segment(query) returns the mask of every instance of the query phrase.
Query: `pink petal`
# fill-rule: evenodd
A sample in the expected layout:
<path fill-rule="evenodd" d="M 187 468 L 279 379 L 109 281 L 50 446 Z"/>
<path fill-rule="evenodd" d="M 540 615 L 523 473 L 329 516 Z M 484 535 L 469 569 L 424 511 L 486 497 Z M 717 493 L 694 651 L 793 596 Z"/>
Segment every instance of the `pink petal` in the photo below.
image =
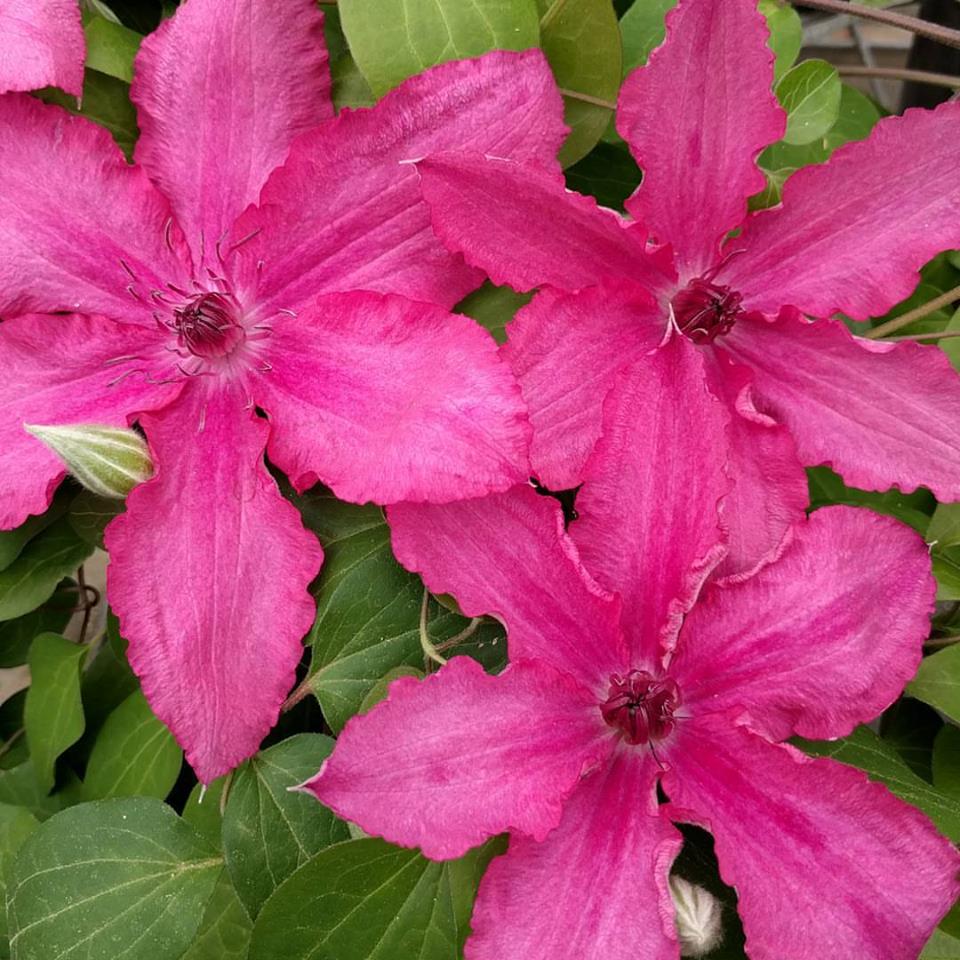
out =
<path fill-rule="evenodd" d="M 778 741 L 794 734 L 816 739 L 832 739 L 849 733 L 857 724 L 873 719 L 893 702 L 919 666 L 936 592 L 924 540 L 898 521 L 860 509 L 837 506 L 815 511 L 779 560 L 743 582 L 725 587 L 710 587 L 686 619 L 671 668 L 689 712 L 699 714 L 741 707 L 747 710 L 751 724 Z"/>
<path fill-rule="evenodd" d="M 655 782 L 659 772 L 649 752 L 621 751 L 602 769 L 583 781 L 567 802 L 560 826 L 541 843 L 518 835 L 511 838 L 509 852 L 490 863 L 482 882 L 472 917 L 473 934 L 465 949 L 466 960 L 503 960 L 515 957 L 527 960 L 621 960 L 673 960 L 679 956 L 666 878 L 683 838 L 658 811 Z"/>
<path fill-rule="evenodd" d="M 556 153 L 567 129 L 562 122 L 562 105 L 551 72 L 539 50 L 516 53 L 496 50 L 479 59 L 444 63 L 404 82 L 369 110 L 347 111 L 296 141 L 287 162 L 269 179 L 262 196 L 263 208 L 244 217 L 236 229 L 238 238 L 260 227 L 264 264 L 260 295 L 281 307 L 296 308 L 316 293 L 360 289 L 400 294 L 450 307 L 481 282 L 482 275 L 448 253 L 433 234 L 412 161 L 439 150 L 470 148 L 554 169 Z"/>
<path fill-rule="evenodd" d="M 569 489 L 582 482 L 584 465 L 601 431 L 603 401 L 621 368 L 656 348 L 665 335 L 666 321 L 662 311 L 641 288 L 629 282 L 588 288 L 572 295 L 545 288 L 508 324 L 508 342 L 500 349 L 521 385 L 533 429 L 531 458 L 535 475 L 551 490 Z"/>
<path fill-rule="evenodd" d="M 801 460 L 808 464 L 831 463 L 851 486 L 883 490 L 896 483 L 904 492 L 924 484 L 941 500 L 960 500 L 960 380 L 941 350 L 913 343 L 882 343 L 855 338 L 839 321 L 808 322 L 784 315 L 775 322 L 739 323 L 725 343 L 735 356 L 752 367 L 757 391 L 774 415 L 792 430 Z"/>
<path fill-rule="evenodd" d="M 794 525 L 803 522 L 808 501 L 808 483 L 805 471 L 798 458 L 794 440 L 787 428 L 756 407 L 752 373 L 748 368 L 733 362 L 723 350 L 715 349 L 707 353 L 707 370 L 712 391 L 730 405 L 731 415 L 727 423 L 729 472 L 734 485 L 723 502 L 723 522 L 728 538 L 728 552 L 715 572 L 723 580 L 742 579 L 776 559 L 787 545 Z"/>
<path fill-rule="evenodd" d="M 297 510 L 281 497 L 262 460 L 268 425 L 243 407 L 243 397 L 230 395 L 217 381 L 192 383 L 176 404 L 142 419 L 159 469 L 154 479 L 132 491 L 125 513 L 109 525 L 105 541 L 110 555 L 107 590 L 129 645 L 128 656 L 154 712 L 172 729 L 201 782 L 208 783 L 254 753 L 276 719 L 302 653 L 301 639 L 312 623 L 316 609 L 307 588 L 320 566 L 323 553 L 313 535 L 304 530 Z"/>
<path fill-rule="evenodd" d="M 856 770 L 827 759 L 812 760 L 787 747 L 772 745 L 718 715 L 681 728 L 683 737 L 670 752 L 671 768 L 663 778 L 674 818 L 699 823 L 712 832 L 723 880 L 737 889 L 739 910 L 746 934 L 746 951 L 753 960 L 822 960 L 827 957 L 863 960 L 915 960 L 931 932 L 960 891 L 956 878 L 960 860 L 953 846 L 938 833 L 926 817 Z"/>
<path fill-rule="evenodd" d="M 766 179 L 754 162 L 761 150 L 784 135 L 785 115 L 772 92 L 773 55 L 766 43 L 768 30 L 754 0 L 682 0 L 667 17 L 666 43 L 653 52 L 647 65 L 630 74 L 621 91 L 616 125 L 644 173 L 643 184 L 627 203 L 630 213 L 648 227 L 658 242 L 671 244 L 682 276 L 699 276 L 716 262 L 721 239 L 745 217 L 749 196 L 763 189 Z"/>
<path fill-rule="evenodd" d="M 267 177 L 285 158 L 294 137 L 333 116 L 330 75 L 321 14 L 313 0 L 284 0 L 280 4 L 245 0 L 191 0 L 144 40 L 137 58 L 131 97 L 137 103 L 140 132 L 135 158 L 170 199 L 177 217 L 189 236 L 196 260 L 207 250 L 207 261 L 216 268 L 214 248 L 248 204 L 255 202 Z"/>
<path fill-rule="evenodd" d="M 267 345 L 271 368 L 252 385 L 254 396 L 271 417 L 270 456 L 302 491 L 322 479 L 341 498 L 357 502 L 446 501 L 505 489 L 529 477 L 527 454 L 529 428 L 518 389 L 491 336 L 471 319 L 401 297 L 355 292 L 325 296 L 276 328 Z"/>
<path fill-rule="evenodd" d="M 399 504 L 388 509 L 394 551 L 401 564 L 422 575 L 432 593 L 453 593 L 466 616 L 493 614 L 506 626 L 511 659 L 530 658 L 542 660 L 580 680 L 598 693 L 606 693 L 609 675 L 627 667 L 626 652 L 619 630 L 620 604 L 595 585 L 583 569 L 571 540 L 566 534 L 559 504 L 523 485 L 503 494 L 438 506 Z"/>
<path fill-rule="evenodd" d="M 77 97 L 82 94 L 85 54 L 85 40 L 77 0 L 1 0 L 0 5 L 0 92 L 36 90 L 48 86 L 56 86 Z"/>
<path fill-rule="evenodd" d="M 3 478 L 3 496 L 0 500 L 0 530 L 18 526 L 28 515 L 41 513 L 49 506 L 54 490 L 65 474 L 63 462 L 46 446 L 24 431 L 24 423 L 40 425 L 86 423 L 127 427 L 136 413 L 161 407 L 174 399 L 181 389 L 179 384 L 156 385 L 140 374 L 137 356 L 156 350 L 157 332 L 119 324 L 98 317 L 28 315 L 0 322 L 0 474 Z M 134 359 L 114 364 L 109 361 L 125 357 Z"/>
<path fill-rule="evenodd" d="M 103 313 L 114 318 L 154 324 L 147 300 L 152 290 L 162 288 L 167 281 L 182 283 L 185 268 L 172 248 L 179 234 L 171 225 L 170 246 L 164 241 L 170 213 L 168 204 L 139 170 L 128 165 L 106 129 L 25 95 L 0 96 L 0 310 L 0 315 L 61 311 Z"/>
<path fill-rule="evenodd" d="M 941 250 L 960 246 L 960 140 L 960 103 L 951 102 L 931 111 L 916 109 L 880 121 L 866 141 L 852 143 L 836 151 L 828 163 L 799 170 L 784 186 L 782 207 L 758 213 L 747 221 L 743 234 L 729 245 L 738 251 L 719 278 L 745 293 L 747 306 L 773 313 L 788 303 L 813 316 L 828 317 L 840 310 L 855 319 L 881 315 L 916 288 L 919 268 Z"/>
<path fill-rule="evenodd" d="M 424 198 L 431 208 L 433 228 L 449 249 L 462 254 L 467 262 L 483 270 L 497 284 L 507 284 L 521 291 L 548 284 L 569 292 L 608 278 L 628 279 L 656 291 L 666 286 L 671 274 L 668 261 L 644 254 L 645 233 L 614 212 L 598 206 L 595 200 L 567 190 L 561 173 L 478 153 L 455 153 L 431 156 L 417 164 Z"/>
<path fill-rule="evenodd" d="M 726 423 L 730 415 L 707 388 L 702 352 L 684 337 L 674 337 L 659 350 L 622 370 L 604 405 L 603 433 L 585 468 L 585 481 L 575 504 L 580 517 L 569 528 L 587 568 L 604 587 L 621 595 L 624 603 L 622 620 L 631 651 L 632 666 L 657 666 L 665 649 L 671 648 L 684 616 L 695 601 L 702 584 L 724 554 L 718 507 L 731 484 L 726 472 Z"/>
<path fill-rule="evenodd" d="M 357 823 L 363 830 L 404 846 L 419 846 L 429 859 L 451 859 L 508 828 L 542 839 L 560 822 L 564 800 L 585 770 L 607 755 L 613 743 L 593 699 L 575 683 L 541 663 L 519 662 L 497 677 L 487 675 L 475 660 L 458 656 L 423 681 L 405 677 L 391 683 L 388 698 L 366 714 L 350 719 L 339 738 L 334 752 L 306 787 L 340 816 Z"/>

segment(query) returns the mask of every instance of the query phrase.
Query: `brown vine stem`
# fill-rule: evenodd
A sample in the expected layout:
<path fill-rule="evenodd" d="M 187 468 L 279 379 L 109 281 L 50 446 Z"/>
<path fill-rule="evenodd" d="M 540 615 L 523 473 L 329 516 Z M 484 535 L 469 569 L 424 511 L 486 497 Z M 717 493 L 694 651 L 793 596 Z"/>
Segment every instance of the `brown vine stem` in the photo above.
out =
<path fill-rule="evenodd" d="M 311 681 L 313 676 L 307 676 L 301 683 L 290 695 L 284 702 L 281 707 L 281 712 L 284 713 L 290 710 L 304 699 L 312 690 Z"/>
<path fill-rule="evenodd" d="M 437 652 L 436 648 L 430 640 L 427 627 L 427 619 L 429 599 L 430 595 L 425 587 L 421 606 L 419 626 L 420 643 L 426 660 L 428 661 L 432 660 L 442 666 L 446 664 L 447 660 Z"/>
<path fill-rule="evenodd" d="M 79 644 L 84 644 L 89 626 L 92 609 L 95 604 L 91 602 L 87 592 L 88 588 L 85 579 L 85 570 L 82 564 L 78 567 L 77 578 L 79 593 L 82 597 L 83 601 L 83 617 L 79 635 Z"/>
<path fill-rule="evenodd" d="M 233 781 L 235 770 L 231 770 L 227 775 L 220 794 L 219 803 L 219 810 L 221 817 L 224 815 Z"/>
<path fill-rule="evenodd" d="M 8 739 L 0 746 L 0 758 L 7 753 L 25 733 L 25 727 L 20 727 L 12 733 Z"/>
<path fill-rule="evenodd" d="M 872 67 L 852 65 L 838 65 L 837 69 L 840 74 L 847 76 L 909 81 L 950 88 L 960 89 L 960 76 L 927 71 L 881 67 Z"/>
<path fill-rule="evenodd" d="M 885 322 L 866 333 L 865 337 L 869 339 L 877 339 L 892 333 L 929 314 L 960 299 L 960 285 L 900 316 Z"/>
<path fill-rule="evenodd" d="M 938 638 L 930 639 L 924 643 L 924 648 L 929 650 L 936 649 L 941 649 L 955 645 L 960 641 L 960 636 L 951 636 L 953 637 Z"/>
<path fill-rule="evenodd" d="M 892 342 L 913 341 L 936 340 L 955 338 L 960 337 L 960 330 L 956 331 L 943 331 L 933 332 L 911 335 L 896 336 L 887 338 L 886 339 Z"/>
<path fill-rule="evenodd" d="M 616 103 L 608 100 L 565 88 L 558 88 L 559 92 L 565 97 L 577 100 L 607 109 L 614 112 L 618 109 Z"/>
<path fill-rule="evenodd" d="M 960 32 L 931 22 L 889 10 L 863 6 L 843 0 L 790 0 L 793 5 L 811 8 L 831 13 L 852 16 L 881 23 L 902 29 L 947 45 L 960 48 Z"/>
<path fill-rule="evenodd" d="M 476 617 L 470 621 L 467 627 L 455 635 L 440 643 L 434 644 L 434 649 L 439 652 L 452 648 L 464 642 L 474 634 L 482 622 L 482 618 Z"/>

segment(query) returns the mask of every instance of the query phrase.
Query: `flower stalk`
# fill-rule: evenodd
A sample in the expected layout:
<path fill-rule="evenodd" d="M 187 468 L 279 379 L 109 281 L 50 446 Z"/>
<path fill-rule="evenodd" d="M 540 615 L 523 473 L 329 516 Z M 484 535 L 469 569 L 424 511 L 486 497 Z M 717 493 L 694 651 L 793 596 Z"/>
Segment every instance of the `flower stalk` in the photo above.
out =
<path fill-rule="evenodd" d="M 901 329 L 913 322 L 923 318 L 943 307 L 951 304 L 960 298 L 960 285 L 945 292 L 939 296 L 903 314 L 873 328 L 864 335 L 867 339 L 876 339 L 884 337 Z"/>
<path fill-rule="evenodd" d="M 899 28 L 923 37 L 954 47 L 960 48 L 960 31 L 955 30 L 914 17 L 889 10 L 873 8 L 840 0 L 790 0 L 796 6 L 802 6 L 836 14 L 853 16 Z"/>
<path fill-rule="evenodd" d="M 907 82 L 915 82 L 955 89 L 960 89 L 960 77 L 953 75 L 928 71 L 896 68 L 892 67 L 879 67 L 852 65 L 839 65 L 837 68 L 840 75 L 844 76 L 899 80 Z"/>

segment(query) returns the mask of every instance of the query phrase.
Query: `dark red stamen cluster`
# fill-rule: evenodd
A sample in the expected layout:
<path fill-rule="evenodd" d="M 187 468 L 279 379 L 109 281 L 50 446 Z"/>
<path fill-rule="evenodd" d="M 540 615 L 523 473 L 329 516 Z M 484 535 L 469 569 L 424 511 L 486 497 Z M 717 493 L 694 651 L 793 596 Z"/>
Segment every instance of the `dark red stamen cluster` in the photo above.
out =
<path fill-rule="evenodd" d="M 717 284 L 703 278 L 696 278 L 674 296 L 672 303 L 675 320 L 680 332 L 697 344 L 707 344 L 728 333 L 741 313 L 742 295 L 728 287 Z"/>
<path fill-rule="evenodd" d="M 245 331 L 238 321 L 236 307 L 229 295 L 213 292 L 206 292 L 192 297 L 183 305 L 174 309 L 174 327 L 178 336 L 179 345 L 195 356 L 209 360 L 226 356 L 245 340 Z"/>
<path fill-rule="evenodd" d="M 679 691 L 675 682 L 668 678 L 656 678 L 646 671 L 632 670 L 625 676 L 615 674 L 611 676 L 607 699 L 600 707 L 605 722 L 610 726 L 619 729 L 628 743 L 636 745 L 663 739 L 671 733 L 675 725 L 674 712 L 680 702 Z"/>

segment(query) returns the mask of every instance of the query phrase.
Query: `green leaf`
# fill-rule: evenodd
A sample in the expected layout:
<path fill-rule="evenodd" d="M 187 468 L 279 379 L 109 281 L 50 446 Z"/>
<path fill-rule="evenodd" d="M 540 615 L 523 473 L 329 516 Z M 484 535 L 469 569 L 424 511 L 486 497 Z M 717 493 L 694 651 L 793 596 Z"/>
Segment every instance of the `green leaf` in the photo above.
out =
<path fill-rule="evenodd" d="M 641 178 L 640 170 L 625 146 L 601 142 L 592 152 L 565 172 L 568 187 L 581 193 L 594 196 L 601 205 L 622 212 L 626 200 L 639 186 Z"/>
<path fill-rule="evenodd" d="M 360 705 L 359 712 L 366 713 L 382 700 L 386 698 L 389 686 L 396 679 L 406 676 L 422 680 L 425 676 L 424 671 L 415 667 L 405 666 L 400 666 L 389 671 L 374 684 Z"/>
<path fill-rule="evenodd" d="M 941 922 L 939 926 L 940 930 L 955 938 L 960 939 L 960 902 L 956 902 Z"/>
<path fill-rule="evenodd" d="M 960 645 L 953 645 L 924 658 L 913 681 L 906 687 L 906 693 L 936 708 L 956 722 L 960 722 Z"/>
<path fill-rule="evenodd" d="M 774 170 L 762 169 L 767 181 L 765 188 L 758 193 L 751 196 L 748 200 L 748 208 L 751 212 L 775 206 L 781 202 L 783 186 L 786 181 L 795 170 L 794 168 L 781 168 Z"/>
<path fill-rule="evenodd" d="M 230 791 L 224 816 L 222 832 L 226 862 L 237 894 L 251 917 L 255 917 L 276 888 L 318 851 L 348 836 L 347 826 L 311 795 L 289 790 L 315 775 L 333 747 L 333 740 L 320 734 L 299 734 L 254 756 L 239 769 Z"/>
<path fill-rule="evenodd" d="M 945 352 L 956 370 L 960 371 L 960 337 L 942 339 L 939 344 L 940 348 Z M 960 308 L 950 318 L 943 329 L 949 332 L 960 333 Z"/>
<path fill-rule="evenodd" d="M 926 533 L 927 543 L 934 544 L 942 549 L 960 545 L 960 503 L 942 503 L 937 506 L 932 515 Z"/>
<path fill-rule="evenodd" d="M 836 68 L 822 60 L 806 60 L 789 70 L 776 84 L 775 91 L 781 104 L 788 115 L 787 128 L 783 138 L 789 144 L 801 145 L 809 143 L 825 135 L 838 118 L 841 95 L 841 83 Z"/>
<path fill-rule="evenodd" d="M 42 96 L 45 101 L 55 103 L 72 113 L 84 116 L 108 130 L 128 159 L 132 158 L 133 148 L 139 134 L 136 111 L 129 97 L 130 87 L 128 83 L 94 69 L 86 69 L 84 76 L 83 94 L 79 110 L 74 97 L 52 88 L 45 89 Z"/>
<path fill-rule="evenodd" d="M 62 799 L 59 793 L 49 796 L 39 786 L 32 759 L 28 759 L 23 763 L 13 768 L 0 770 L 0 803 L 25 807 L 39 820 L 45 820 L 61 809 Z"/>
<path fill-rule="evenodd" d="M 19 557 L 25 545 L 36 536 L 48 527 L 66 511 L 68 500 L 59 495 L 53 502 L 51 506 L 45 513 L 29 517 L 25 522 L 15 529 L 0 531 L 0 571 L 4 570 Z"/>
<path fill-rule="evenodd" d="M 61 518 L 27 544 L 16 560 L 0 573 L 0 621 L 17 618 L 35 609 L 49 599 L 62 579 L 75 571 L 92 552 L 92 548 L 78 537 L 66 518 Z"/>
<path fill-rule="evenodd" d="M 95 70 L 130 84 L 133 78 L 133 63 L 143 37 L 138 33 L 123 26 L 118 22 L 113 22 L 101 16 L 93 16 L 88 19 L 84 27 L 87 49 L 86 68 Z"/>
<path fill-rule="evenodd" d="M 960 548 L 944 548 L 937 547 L 932 552 L 931 556 L 933 572 L 937 582 L 937 601 L 953 601 L 960 600 Z"/>
<path fill-rule="evenodd" d="M 231 883 L 228 872 L 224 869 L 209 902 L 196 938 L 180 960 L 246 960 L 252 929 L 252 924 Z"/>
<path fill-rule="evenodd" d="M 932 778 L 935 787 L 942 792 L 960 801 L 960 729 L 950 724 L 945 724 L 935 738 L 932 759 Z"/>
<path fill-rule="evenodd" d="M 882 492 L 862 490 L 846 486 L 841 478 L 827 467 L 808 468 L 811 509 L 831 504 L 840 504 L 867 508 L 881 514 L 891 516 L 907 524 L 924 536 L 930 520 L 930 514 L 936 501 L 928 491 L 921 489 L 905 495 L 895 488 Z"/>
<path fill-rule="evenodd" d="M 611 0 L 536 0 L 540 18 L 540 45 L 551 66 L 559 88 L 612 102 L 616 100 L 622 76 L 622 46 L 618 21 Z M 565 121 L 572 130 L 558 155 L 564 167 L 581 160 L 596 144 L 612 118 L 612 110 L 571 97 L 565 97 Z"/>
<path fill-rule="evenodd" d="M 620 25 L 623 47 L 623 73 L 627 74 L 634 69 L 645 64 L 652 50 L 663 42 L 665 35 L 664 20 L 667 12 L 676 5 L 677 0 L 638 0 L 633 3 L 620 20 Z"/>
<path fill-rule="evenodd" d="M 95 70 L 87 70 L 85 74 L 81 114 L 109 131 L 120 148 L 128 159 L 132 158 L 133 150 L 139 134 L 136 111 L 129 97 L 130 86 L 124 82 Z"/>
<path fill-rule="evenodd" d="M 468 295 L 455 307 L 455 311 L 471 317 L 487 329 L 498 343 L 503 344 L 506 340 L 505 327 L 514 317 L 518 309 L 528 303 L 533 298 L 531 293 L 518 293 L 508 286 L 496 286 L 487 281 L 477 290 Z"/>
<path fill-rule="evenodd" d="M 796 145 L 782 140 L 769 146 L 761 153 L 758 162 L 768 179 L 767 189 L 750 198 L 750 209 L 755 210 L 773 206 L 781 201 L 783 186 L 787 179 L 800 168 L 825 162 L 836 148 L 847 143 L 866 138 L 881 115 L 870 99 L 854 88 L 842 83 L 838 119 L 824 136 L 808 143 Z"/>
<path fill-rule="evenodd" d="M 135 691 L 139 689 L 139 683 L 130 666 L 126 654 L 126 640 L 120 635 L 118 621 L 112 611 L 108 611 L 106 633 L 102 643 L 91 650 L 92 660 L 85 666 L 81 688 L 83 703 L 89 731 L 97 732 L 109 715 Z"/>
<path fill-rule="evenodd" d="M 456 960 L 458 934 L 449 877 L 445 864 L 428 861 L 412 850 L 395 848 L 375 838 L 342 842 L 318 853 L 277 889 L 262 910 L 255 924 L 248 960 L 398 960 L 405 957 L 420 960 Z"/>
<path fill-rule="evenodd" d="M 103 533 L 109 522 L 124 511 L 124 502 L 100 496 L 88 490 L 82 490 L 72 503 L 68 515 L 69 522 L 79 537 L 93 547 L 103 547 Z"/>
<path fill-rule="evenodd" d="M 794 8 L 783 0 L 760 0 L 759 9 L 766 19 L 770 35 L 768 43 L 775 55 L 774 76 L 776 80 L 785 74 L 793 65 L 801 49 L 803 38 L 803 29 L 799 15 Z"/>
<path fill-rule="evenodd" d="M 911 697 L 901 697 L 884 712 L 877 732 L 884 743 L 892 747 L 909 768 L 927 783 L 932 782 L 932 763 L 933 741 L 944 723 L 935 710 Z"/>
<path fill-rule="evenodd" d="M 880 112 L 872 100 L 855 88 L 843 82 L 837 120 L 825 135 L 824 144 L 831 152 L 837 148 L 848 143 L 862 140 L 869 136 L 881 116 Z"/>
<path fill-rule="evenodd" d="M 539 36 L 537 15 L 533 0 L 339 0 L 338 7 L 342 27 L 353 57 L 374 93 L 378 97 L 410 76 L 442 62 L 478 56 L 493 49 L 520 50 L 537 46 Z"/>
<path fill-rule="evenodd" d="M 331 64 L 335 63 L 343 57 L 349 55 L 347 42 L 343 33 L 339 9 L 335 3 L 323 4 L 324 24 L 324 38 Z"/>
<path fill-rule="evenodd" d="M 24 842 L 39 825 L 39 822 L 27 808 L 0 804 L 0 903 L 5 903 L 8 879 L 11 875 L 15 856 Z M 9 957 L 7 921 L 5 909 L 0 909 L 0 956 Z"/>
<path fill-rule="evenodd" d="M 88 648 L 71 642 L 56 634 L 43 634 L 35 639 L 28 657 L 32 680 L 27 694 L 24 715 L 24 726 L 38 784 L 44 792 L 49 792 L 55 782 L 55 766 L 57 758 L 83 734 L 85 723 L 80 692 L 80 668 Z"/>
<path fill-rule="evenodd" d="M 205 788 L 199 783 L 192 789 L 182 813 L 183 819 L 187 822 L 212 845 L 219 848 L 221 844 L 222 815 L 221 806 L 222 793 L 231 775 L 227 775 L 214 781 Z"/>
<path fill-rule="evenodd" d="M 313 652 L 310 686 L 320 702 L 327 723 L 336 732 L 356 713 L 373 685 L 391 669 L 403 665 L 424 667 L 419 635 L 419 616 L 424 588 L 419 578 L 401 568 L 392 555 L 389 530 L 379 507 L 347 505 L 324 492 L 311 492 L 298 500 L 306 525 L 317 534 L 325 550 L 325 563 L 315 590 L 319 612 L 310 636 Z M 446 639 L 463 629 L 468 621 L 431 603 L 430 632 L 434 642 Z"/>
<path fill-rule="evenodd" d="M 758 163 L 765 171 L 777 171 L 783 180 L 787 179 L 791 173 L 803 167 L 824 162 L 830 155 L 821 138 L 803 145 L 793 145 L 781 140 L 770 145 L 763 151 L 758 159 Z"/>
<path fill-rule="evenodd" d="M 936 929 L 920 955 L 919 960 L 960 960 L 960 941 L 941 930 Z"/>
<path fill-rule="evenodd" d="M 507 849 L 507 836 L 501 835 L 474 849 L 460 859 L 446 862 L 446 870 L 449 880 L 454 914 L 459 936 L 460 951 L 470 932 L 470 922 L 478 888 L 484 874 L 490 862 L 494 857 L 505 853 Z"/>
<path fill-rule="evenodd" d="M 346 55 L 337 60 L 331 67 L 332 87 L 332 97 L 334 105 L 338 112 L 345 107 L 355 108 L 372 106 L 376 101 L 368 83 L 361 73 L 352 57 Z"/>
<path fill-rule="evenodd" d="M 77 594 L 74 583 L 68 580 L 61 584 L 47 602 L 35 610 L 11 620 L 0 622 L 0 668 L 15 666 L 26 662 L 30 647 L 35 637 L 43 633 L 62 633 L 71 617 L 77 601 Z"/>
<path fill-rule="evenodd" d="M 164 799 L 177 780 L 182 764 L 182 753 L 173 736 L 151 710 L 142 692 L 138 691 L 131 695 L 112 712 L 99 732 L 89 759 L 83 785 L 83 799 L 91 800 L 122 796 L 146 796 Z"/>
<path fill-rule="evenodd" d="M 172 810 L 157 799 L 121 798 L 74 806 L 50 819 L 31 835 L 20 850 L 10 882 L 8 909 L 14 960 L 107 960 L 178 960 L 194 938 L 222 868 L 222 862 Z"/>
<path fill-rule="evenodd" d="M 960 841 L 960 801 L 944 793 L 927 783 L 914 773 L 893 748 L 878 737 L 868 727 L 860 726 L 848 736 L 834 741 L 816 742 L 796 738 L 797 745 L 810 755 L 828 757 L 863 770 L 871 779 L 883 783 L 900 798 L 925 812 L 945 835 L 955 842 Z"/>

